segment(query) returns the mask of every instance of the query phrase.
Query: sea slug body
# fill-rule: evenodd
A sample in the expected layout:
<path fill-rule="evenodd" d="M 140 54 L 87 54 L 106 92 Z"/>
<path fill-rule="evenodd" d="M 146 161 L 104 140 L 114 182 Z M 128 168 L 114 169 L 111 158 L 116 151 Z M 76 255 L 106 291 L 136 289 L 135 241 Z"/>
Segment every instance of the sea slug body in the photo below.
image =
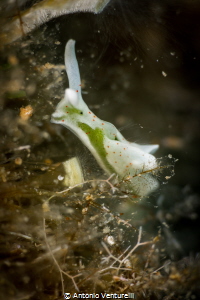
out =
<path fill-rule="evenodd" d="M 159 145 L 141 145 L 127 141 L 114 125 L 98 118 L 88 107 L 82 98 L 81 91 L 81 82 L 78 65 L 75 53 L 75 40 L 69 40 L 65 49 L 65 61 L 66 69 L 69 81 L 69 88 L 65 90 L 65 96 L 58 104 L 55 111 L 52 115 L 51 122 L 65 126 L 74 133 L 91 152 L 103 170 L 108 174 L 117 174 L 119 179 L 125 182 L 122 185 L 125 189 L 134 194 L 141 197 L 146 195 L 155 190 L 158 186 L 158 181 L 152 174 L 158 167 L 156 159 L 152 154 L 158 149 Z"/>

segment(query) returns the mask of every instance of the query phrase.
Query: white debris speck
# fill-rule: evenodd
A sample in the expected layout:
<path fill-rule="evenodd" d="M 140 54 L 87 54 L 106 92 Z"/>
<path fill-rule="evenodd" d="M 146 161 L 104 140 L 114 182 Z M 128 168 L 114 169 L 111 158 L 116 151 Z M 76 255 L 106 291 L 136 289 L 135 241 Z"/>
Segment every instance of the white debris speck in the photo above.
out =
<path fill-rule="evenodd" d="M 88 209 L 88 207 L 86 207 L 82 209 L 82 214 L 85 215 L 87 213 Z"/>
<path fill-rule="evenodd" d="M 166 222 L 162 222 L 162 225 L 166 227 L 167 228 L 169 228 L 169 226 Z"/>
<path fill-rule="evenodd" d="M 108 236 L 106 242 L 107 240 L 107 243 L 111 246 L 115 244 L 115 241 L 113 236 Z"/>
<path fill-rule="evenodd" d="M 59 182 L 60 180 L 61 182 L 64 178 L 64 176 L 60 175 L 58 177 Z"/>
<path fill-rule="evenodd" d="M 163 71 L 162 70 L 162 74 L 165 78 L 167 75 L 167 73 Z"/>
<path fill-rule="evenodd" d="M 171 160 L 172 156 L 171 153 L 170 155 L 169 153 L 168 158 L 170 158 Z"/>

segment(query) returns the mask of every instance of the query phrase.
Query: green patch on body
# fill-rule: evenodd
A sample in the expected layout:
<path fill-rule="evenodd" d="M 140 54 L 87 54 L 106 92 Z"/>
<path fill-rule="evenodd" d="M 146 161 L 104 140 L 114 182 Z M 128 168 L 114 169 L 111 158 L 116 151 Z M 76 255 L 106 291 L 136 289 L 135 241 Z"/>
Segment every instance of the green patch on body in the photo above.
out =
<path fill-rule="evenodd" d="M 73 107 L 65 107 L 64 112 L 64 113 L 72 115 L 73 114 L 79 114 L 80 115 L 81 114 L 81 110 L 78 109 Z"/>
<path fill-rule="evenodd" d="M 63 115 L 59 117 L 54 117 L 52 118 L 56 121 L 60 121 L 64 120 L 68 118 L 69 115 L 72 120 L 74 118 L 71 116 L 78 114 L 79 116 L 82 112 L 81 110 L 71 107 L 63 107 L 62 109 Z"/>
<path fill-rule="evenodd" d="M 101 129 L 99 128 L 92 129 L 90 126 L 84 123 L 78 122 L 78 127 L 84 131 L 87 134 L 90 141 L 93 146 L 96 150 L 103 163 L 109 171 L 111 173 L 116 173 L 114 169 L 107 160 L 106 155 L 107 157 L 107 153 L 104 147 L 104 135 Z"/>

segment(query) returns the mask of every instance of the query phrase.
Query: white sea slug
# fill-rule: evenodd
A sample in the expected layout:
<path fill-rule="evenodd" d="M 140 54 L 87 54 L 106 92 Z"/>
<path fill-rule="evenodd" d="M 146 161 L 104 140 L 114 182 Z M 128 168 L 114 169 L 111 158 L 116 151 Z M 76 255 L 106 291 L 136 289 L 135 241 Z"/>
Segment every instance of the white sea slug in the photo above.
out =
<path fill-rule="evenodd" d="M 159 145 L 141 145 L 127 141 L 113 124 L 99 119 L 88 107 L 82 98 L 81 91 L 81 83 L 78 65 L 75 54 L 75 40 L 69 40 L 65 49 L 65 64 L 69 82 L 69 88 L 65 90 L 65 97 L 57 104 L 56 111 L 52 114 L 51 123 L 61 124 L 73 132 L 92 153 L 98 163 L 107 174 L 111 174 L 115 173 L 122 182 L 123 189 L 142 197 L 155 190 L 158 186 L 158 181 L 152 174 L 158 166 L 155 157 L 149 153 L 153 153 L 158 149 Z"/>

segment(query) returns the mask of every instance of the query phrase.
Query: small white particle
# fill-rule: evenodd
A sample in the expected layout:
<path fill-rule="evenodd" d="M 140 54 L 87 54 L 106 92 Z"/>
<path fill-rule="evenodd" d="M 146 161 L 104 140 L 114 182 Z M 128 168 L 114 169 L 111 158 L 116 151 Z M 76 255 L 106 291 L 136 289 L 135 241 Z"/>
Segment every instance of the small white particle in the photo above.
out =
<path fill-rule="evenodd" d="M 167 75 L 167 73 L 163 71 L 162 70 L 162 74 L 165 78 Z"/>
<path fill-rule="evenodd" d="M 115 241 L 113 236 L 108 236 L 107 239 L 107 243 L 111 246 L 115 244 Z"/>
<path fill-rule="evenodd" d="M 59 181 L 62 181 L 64 178 L 64 176 L 59 175 L 58 178 Z"/>
<path fill-rule="evenodd" d="M 82 209 L 82 214 L 85 215 L 87 213 L 88 209 L 88 207 L 86 207 Z"/>

